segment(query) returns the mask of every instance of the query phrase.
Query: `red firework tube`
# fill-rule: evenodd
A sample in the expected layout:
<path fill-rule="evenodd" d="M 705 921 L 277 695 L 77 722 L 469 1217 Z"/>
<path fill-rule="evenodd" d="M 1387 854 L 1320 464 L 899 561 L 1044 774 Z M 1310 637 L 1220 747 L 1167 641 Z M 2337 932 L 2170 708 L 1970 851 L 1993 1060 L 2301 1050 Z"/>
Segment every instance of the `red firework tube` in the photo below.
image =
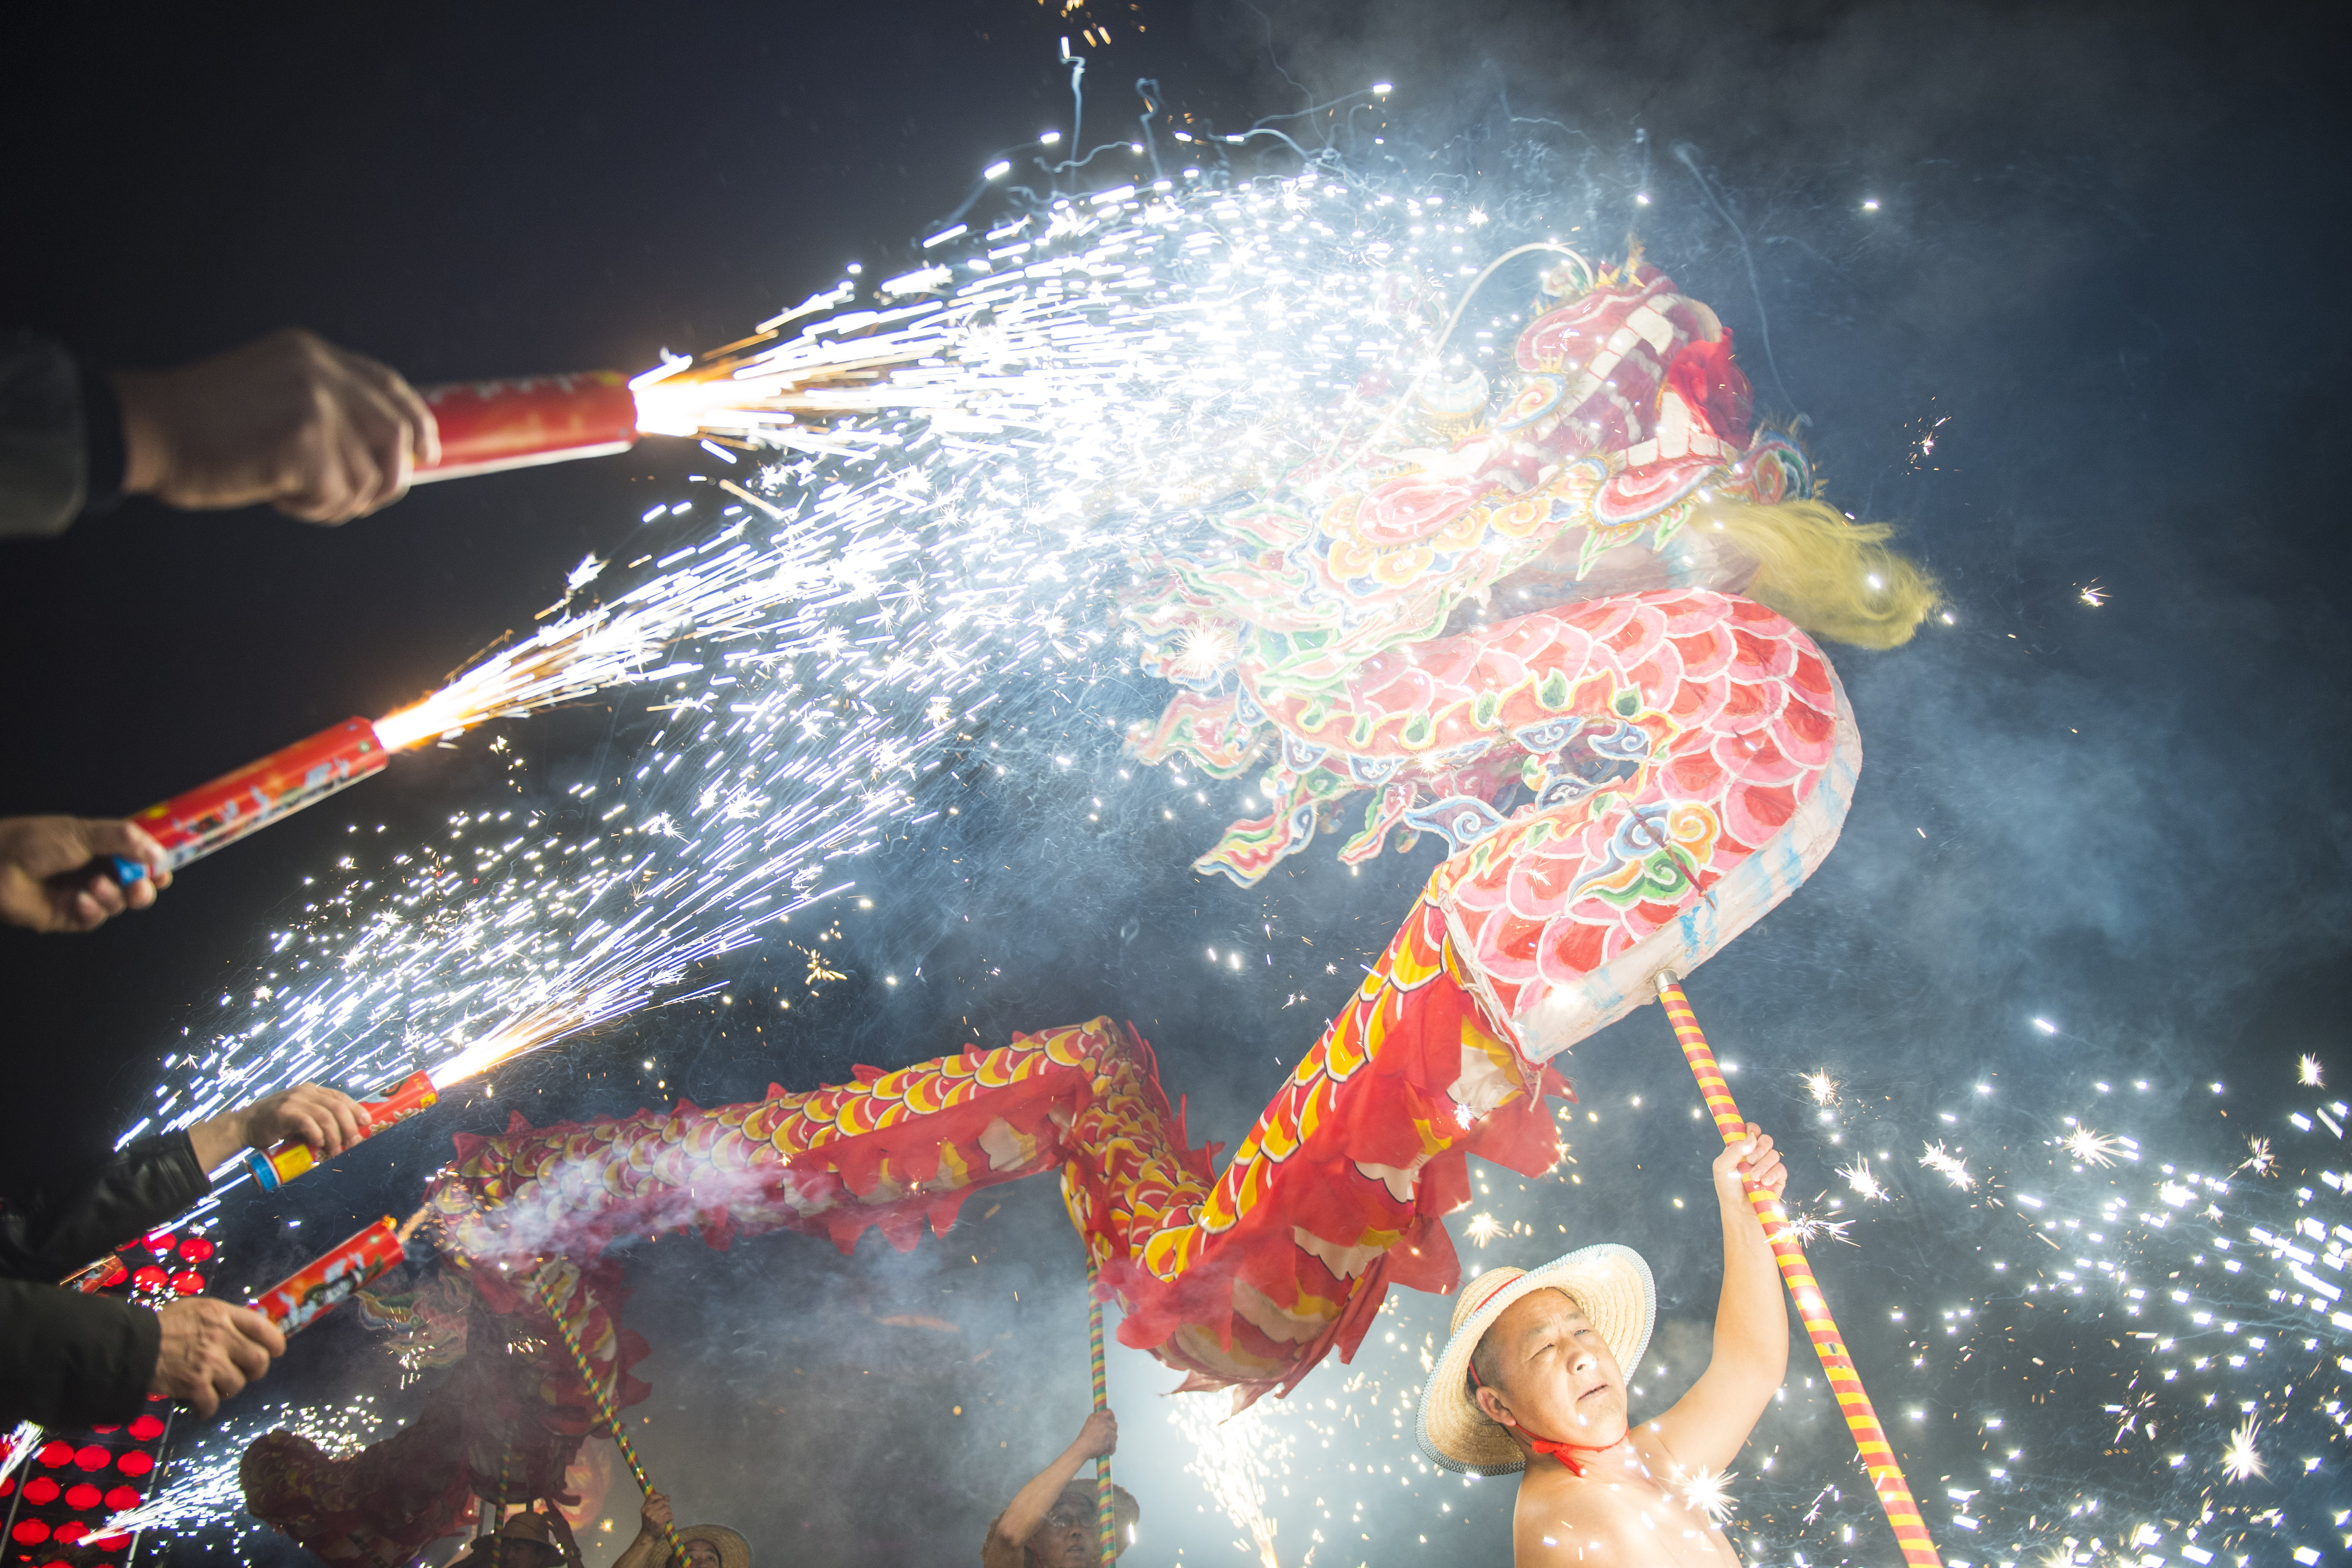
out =
<path fill-rule="evenodd" d="M 230 842 L 383 769 L 389 757 L 370 720 L 355 717 L 193 790 L 136 814 L 131 820 L 159 841 L 166 853 L 166 866 L 174 871 Z M 144 875 L 145 868 L 135 862 L 118 861 L 117 875 L 130 880 Z"/>
<path fill-rule="evenodd" d="M 441 462 L 415 472 L 415 482 L 462 477 L 621 452 L 633 446 L 638 435 L 635 400 L 626 378 L 618 372 L 598 371 L 448 384 L 424 389 L 421 395 L 436 413 L 441 446 Z"/>
<path fill-rule="evenodd" d="M 405 1261 L 405 1253 L 390 1215 L 357 1233 L 256 1299 L 251 1305 L 289 1336 L 333 1308 L 388 1269 Z"/>
<path fill-rule="evenodd" d="M 436 1103 L 438 1094 L 427 1072 L 418 1071 L 398 1085 L 382 1100 L 360 1102 L 370 1121 L 354 1142 L 363 1141 Z M 266 1150 L 249 1151 L 245 1157 L 247 1166 L 265 1191 L 271 1191 L 311 1169 L 316 1162 L 311 1147 L 297 1140 L 285 1140 Z"/>

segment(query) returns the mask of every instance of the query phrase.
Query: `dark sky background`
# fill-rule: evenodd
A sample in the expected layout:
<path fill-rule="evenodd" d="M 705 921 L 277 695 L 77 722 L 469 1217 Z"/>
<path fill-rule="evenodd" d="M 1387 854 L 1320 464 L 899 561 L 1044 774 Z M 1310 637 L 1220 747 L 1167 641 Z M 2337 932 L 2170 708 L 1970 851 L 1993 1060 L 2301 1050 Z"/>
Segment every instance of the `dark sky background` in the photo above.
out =
<path fill-rule="evenodd" d="M 2316 28 L 2291 7 L 1172 3 L 1146 0 L 1091 54 L 1089 125 L 1134 124 L 1136 76 L 1223 130 L 1393 79 L 1395 131 L 1349 154 L 1368 174 L 1451 181 L 1486 200 L 1569 184 L 1734 327 L 1763 405 L 1803 432 L 1839 504 L 1900 523 L 1956 614 L 1895 653 L 1832 651 L 1859 710 L 1867 763 L 1842 845 L 1809 887 L 1699 974 L 1692 997 L 1811 1194 L 1866 1141 L 1955 1135 L 2026 1161 L 2071 1113 L 2223 1169 L 2252 1133 L 2283 1137 L 2299 1055 L 2349 1071 L 2344 617 L 2345 122 Z M 991 157 L 1070 121 L 1055 13 L 1024 0 L 913 5 L 341 9 L 264 25 L 195 14 L 15 22 L 0 310 L 121 366 L 169 365 L 296 322 L 433 380 L 609 365 L 725 342 L 861 260 L 894 271 Z M 1408 904 L 1430 849 L 1344 878 L 1320 843 L 1254 891 L 1192 878 L 1193 837 L 1147 827 L 1139 784 L 1117 831 L 1080 836 L 1064 802 L 1007 795 L 964 818 L 1005 871 L 954 893 L 974 932 L 942 936 L 933 842 L 894 845 L 863 879 L 876 910 L 845 917 L 854 979 L 754 1037 L 714 1006 L 650 1014 L 504 1073 L 496 1104 L 466 1096 L 229 1225 L 231 1285 L 293 1262 L 289 1216 L 312 1236 L 405 1204 L 450 1131 L 635 1107 L 681 1090 L 705 1105 L 843 1077 L 1108 1011 L 1137 1020 L 1203 1135 L 1234 1142 Z M 435 487 L 346 530 L 130 506 L 54 543 L 9 546 L 0 581 L 0 811 L 127 812 L 346 716 L 392 709 L 543 604 L 570 563 L 621 540 L 698 464 L 653 441 L 627 458 Z M 719 1254 L 671 1238 L 632 1254 L 633 1321 L 655 1342 L 645 1451 L 684 1515 L 740 1523 L 761 1563 L 970 1561 L 989 1514 L 1079 1423 L 1086 1398 L 1079 1253 L 1049 1183 L 973 1202 L 956 1237 L 907 1256 L 772 1237 Z M 159 909 L 88 938 L 5 938 L 7 1177 L 129 1124 L 184 1026 L 360 820 L 397 839 L 513 789 L 480 743 L 403 760 L 386 778 L 192 869 Z M 1671 1200 L 1705 1191 L 1706 1143 L 1662 1019 L 1644 1008 L 1566 1063 L 1599 1122 L 1576 1150 L 1580 1184 L 1497 1183 L 1496 1210 L 1559 1240 L 1636 1240 L 1667 1286 L 1660 1357 L 1696 1370 L 1717 1264 L 1711 1222 Z M 1896 1434 L 1922 1499 L 1980 1485 L 2000 1373 L 1917 1347 L 1888 1300 L 2008 1310 L 1951 1258 L 1993 1238 L 1989 1210 L 1917 1186 L 1819 1259 L 1881 1409 L 1936 1412 Z M 1389 1482 L 1360 1530 L 1329 1500 L 1371 1495 L 1318 1447 L 1349 1372 L 1331 1366 L 1276 1417 L 1298 1437 L 1278 1550 L 1323 1563 L 1503 1557 L 1509 1510 L 1501 1491 Z M 2196 1507 L 2155 1447 L 2116 1444 L 2103 1405 L 2134 1372 L 2126 1342 L 2009 1313 L 2014 1331 L 2081 1376 L 2049 1385 L 2011 1526 L 2096 1484 L 2150 1514 Z M 1239 1561 L 1154 1398 L 1173 1378 L 1129 1352 L 1113 1368 L 1151 1563 Z M 1878 1550 L 1843 1440 L 1815 1411 L 1767 1429 L 1782 1456 L 1745 1518 L 1769 1542 L 1799 1541 L 1764 1504 L 1843 1484 L 1858 1543 L 1806 1532 L 1808 1562 Z M 342 1321 L 316 1330 L 248 1402 L 401 1396 L 380 1350 Z M 611 734 L 593 711 L 508 727 L 535 776 L 560 782 Z M 2229 1492 L 2303 1529 L 2347 1487 L 2341 1438 L 2319 1466 Z M 1296 967 L 1205 980 L 1193 953 L 1261 931 Z M 1793 1076 L 1826 1065 L 1861 1107 L 1832 1147 Z M 1416 1347 L 1450 1302 L 1409 1298 L 1390 1330 Z M 885 995 L 872 975 L 919 963 L 940 980 Z M 1525 1237 L 1470 1258 L 1532 1264 L 1554 1250 Z M 1102 695 L 1123 716 L 1159 700 L 1141 689 Z M 1365 1375 L 1418 1381 L 1402 1349 Z M 957 1331 L 879 1325 L 912 1311 Z"/>

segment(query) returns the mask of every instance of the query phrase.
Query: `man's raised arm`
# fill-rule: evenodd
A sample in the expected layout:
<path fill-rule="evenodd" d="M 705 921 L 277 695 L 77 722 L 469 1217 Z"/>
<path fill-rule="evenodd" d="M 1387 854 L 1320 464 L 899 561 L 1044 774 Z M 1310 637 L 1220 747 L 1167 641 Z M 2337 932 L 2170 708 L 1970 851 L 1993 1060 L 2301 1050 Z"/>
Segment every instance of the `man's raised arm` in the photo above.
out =
<path fill-rule="evenodd" d="M 1727 1148 L 1712 1166 L 1724 1231 L 1724 1280 L 1715 1325 L 1712 1359 L 1706 1372 L 1685 1395 L 1654 1424 L 1668 1449 L 1684 1465 L 1718 1472 L 1728 1468 L 1786 1376 L 1789 1327 L 1777 1266 L 1760 1223 L 1743 1189 L 1743 1178 L 1756 1180 L 1779 1197 L 1786 1186 L 1787 1173 L 1770 1138 L 1750 1122 L 1745 1143 Z"/>

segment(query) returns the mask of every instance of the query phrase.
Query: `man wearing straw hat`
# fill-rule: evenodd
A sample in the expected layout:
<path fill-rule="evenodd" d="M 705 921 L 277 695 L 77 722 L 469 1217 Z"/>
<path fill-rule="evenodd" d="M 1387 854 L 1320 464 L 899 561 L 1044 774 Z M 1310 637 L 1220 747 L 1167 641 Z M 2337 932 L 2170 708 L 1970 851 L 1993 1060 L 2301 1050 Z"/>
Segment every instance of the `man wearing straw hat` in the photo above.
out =
<path fill-rule="evenodd" d="M 982 1548 L 982 1568 L 1096 1568 L 1100 1560 L 1098 1506 L 1095 1481 L 1077 1479 L 1077 1471 L 1087 1460 L 1110 1455 L 1117 1447 L 1118 1428 L 1115 1415 L 1106 1408 L 1090 1414 L 1076 1438 L 1061 1455 L 1024 1486 L 989 1527 Z M 1135 1541 L 1140 1506 L 1126 1489 L 1113 1486 L 1114 1557 L 1121 1555 Z"/>
<path fill-rule="evenodd" d="M 1754 1180 L 1778 1197 L 1788 1177 L 1771 1140 L 1749 1123 L 1746 1142 L 1726 1149 L 1712 1168 L 1723 1224 L 1725 1264 L 1710 1364 L 1694 1385 L 1663 1415 L 1633 1424 L 1627 1390 L 1654 1328 L 1656 1293 L 1648 1266 L 1633 1249 L 1609 1243 L 1583 1247 L 1532 1270 L 1497 1268 L 1464 1286 L 1450 1335 L 1422 1399 L 1417 1436 L 1435 1463 L 1456 1472 L 1492 1476 L 1519 1472 L 1513 1532 L 1515 1564 L 1738 1564 L 1740 1561 L 1706 1506 L 1785 1376 L 1789 1330 L 1775 1261 L 1742 1183 Z"/>
<path fill-rule="evenodd" d="M 750 1568 L 751 1555 L 748 1540 L 734 1529 L 714 1523 L 677 1527 L 676 1533 L 684 1553 L 686 1568 Z M 641 1511 L 641 1531 L 614 1563 L 614 1568 L 673 1568 L 663 1530 L 673 1523 L 673 1510 L 667 1495 L 656 1490 L 647 1492 Z"/>

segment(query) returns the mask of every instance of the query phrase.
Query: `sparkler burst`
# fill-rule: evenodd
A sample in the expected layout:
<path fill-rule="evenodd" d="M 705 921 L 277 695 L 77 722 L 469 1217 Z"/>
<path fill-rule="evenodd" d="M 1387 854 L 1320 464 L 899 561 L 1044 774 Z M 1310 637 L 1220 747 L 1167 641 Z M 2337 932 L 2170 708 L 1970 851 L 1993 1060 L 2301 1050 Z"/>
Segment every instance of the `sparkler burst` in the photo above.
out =
<path fill-rule="evenodd" d="M 1282 1568 L 1274 1545 L 1279 1525 L 1265 1513 L 1268 1477 L 1289 1474 L 1293 1439 L 1276 1429 L 1274 1415 L 1262 1405 L 1227 1417 L 1225 1399 L 1213 1394 L 1174 1394 L 1169 1420 L 1192 1447 L 1194 1455 L 1184 1466 L 1185 1472 L 1200 1479 L 1213 1503 L 1248 1539 L 1244 1550 L 1254 1551 L 1261 1568 Z"/>
<path fill-rule="evenodd" d="M 2221 1464 L 2224 1474 L 2231 1481 L 2239 1482 L 2263 1477 L 2267 1474 L 2265 1463 L 2255 1447 L 2259 1423 L 2250 1418 L 2232 1432 L 2221 1455 Z"/>
<path fill-rule="evenodd" d="M 1714 1471 L 1702 1468 L 1677 1479 L 1676 1488 L 1685 1506 L 1702 1514 L 1718 1527 L 1728 1521 L 1738 1506 L 1727 1489 L 1737 1471 Z"/>
<path fill-rule="evenodd" d="M 1866 1201 L 1891 1201 L 1891 1195 L 1873 1172 L 1868 1159 L 1856 1159 L 1851 1165 L 1840 1167 L 1837 1173 L 1844 1179 L 1850 1188 Z"/>
<path fill-rule="evenodd" d="M 1839 1082 L 1823 1068 L 1801 1076 L 1801 1079 L 1816 1105 L 1825 1107 L 1836 1105 L 1838 1100 Z"/>
<path fill-rule="evenodd" d="M 2111 1165 L 2124 1146 L 2118 1140 L 2102 1135 L 2085 1126 L 2078 1126 L 2058 1142 L 2072 1159 L 2086 1165 L 2103 1167 Z"/>
<path fill-rule="evenodd" d="M 2323 1080 L 2322 1065 L 2315 1056 L 2305 1053 L 2300 1058 L 2298 1068 L 2298 1083 L 2309 1087 L 2319 1087 Z"/>
<path fill-rule="evenodd" d="M 1918 1162 L 1924 1167 L 1935 1170 L 1943 1174 L 1957 1187 L 1966 1191 L 1973 1187 L 1975 1180 L 1967 1168 L 1964 1159 L 1947 1151 L 1943 1143 L 1939 1142 L 1927 1146 Z"/>
<path fill-rule="evenodd" d="M 1489 1213 L 1481 1213 L 1471 1219 L 1466 1227 L 1466 1235 L 1483 1248 L 1486 1243 L 1503 1233 L 1504 1226 Z"/>

